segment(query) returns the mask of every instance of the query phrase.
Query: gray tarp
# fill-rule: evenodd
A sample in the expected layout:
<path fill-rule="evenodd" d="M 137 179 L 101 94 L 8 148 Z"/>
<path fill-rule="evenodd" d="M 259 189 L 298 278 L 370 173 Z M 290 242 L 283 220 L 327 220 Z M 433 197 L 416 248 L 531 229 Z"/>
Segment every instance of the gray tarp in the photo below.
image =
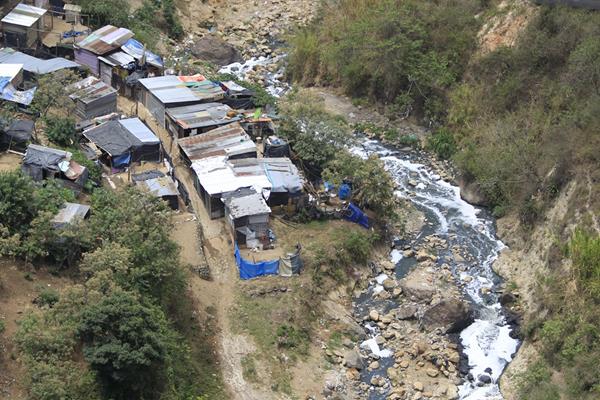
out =
<path fill-rule="evenodd" d="M 28 146 L 23 162 L 24 165 L 30 165 L 50 170 L 59 171 L 58 164 L 62 161 L 70 159 L 71 153 L 65 151 L 32 144 L 33 145 Z"/>

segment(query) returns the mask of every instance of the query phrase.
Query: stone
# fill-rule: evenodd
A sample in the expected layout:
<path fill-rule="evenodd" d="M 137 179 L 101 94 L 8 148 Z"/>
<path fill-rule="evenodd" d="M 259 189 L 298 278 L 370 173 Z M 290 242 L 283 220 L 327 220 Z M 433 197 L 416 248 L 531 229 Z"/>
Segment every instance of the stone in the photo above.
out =
<path fill-rule="evenodd" d="M 439 371 L 437 369 L 433 368 L 429 368 L 426 370 L 426 374 L 431 377 L 437 377 L 439 375 Z"/>
<path fill-rule="evenodd" d="M 393 320 L 392 316 L 386 315 L 385 316 L 381 316 L 380 319 L 381 322 L 386 325 L 390 324 Z"/>
<path fill-rule="evenodd" d="M 478 381 L 484 384 L 490 384 L 492 381 L 491 377 L 488 375 L 486 374 L 482 374 L 478 376 Z"/>
<path fill-rule="evenodd" d="M 468 180 L 463 176 L 459 176 L 457 179 L 457 182 L 460 189 L 460 197 L 465 201 L 471 204 L 479 206 L 484 206 L 488 205 L 488 201 L 482 192 L 478 184 L 472 181 Z"/>
<path fill-rule="evenodd" d="M 473 318 L 470 306 L 467 302 L 459 299 L 449 298 L 441 301 L 425 310 L 420 320 L 421 325 L 427 330 L 431 331 L 437 328 L 442 328 L 445 333 L 458 333 L 472 323 Z"/>
<path fill-rule="evenodd" d="M 378 321 L 379 319 L 379 312 L 376 310 L 371 310 L 369 313 L 369 318 L 373 321 Z"/>
<path fill-rule="evenodd" d="M 351 348 L 355 345 L 354 344 L 349 338 L 344 338 L 342 341 L 343 346 L 347 348 Z"/>
<path fill-rule="evenodd" d="M 418 381 L 414 381 L 416 382 L 413 382 L 413 389 L 417 391 L 422 392 L 424 390 L 424 386 L 422 382 Z"/>
<path fill-rule="evenodd" d="M 418 392 L 413 395 L 412 400 L 419 400 L 423 398 L 423 394 L 419 392 Z"/>
<path fill-rule="evenodd" d="M 384 386 L 386 382 L 385 383 L 385 378 L 379 375 L 374 375 L 371 379 L 370 381 L 371 385 L 379 387 Z"/>
<path fill-rule="evenodd" d="M 362 370 L 364 368 L 364 364 L 363 360 L 360 355 L 356 349 L 352 349 L 354 350 L 349 350 L 345 353 L 343 365 L 348 368 L 354 368 L 358 370 Z"/>
<path fill-rule="evenodd" d="M 400 307 L 396 310 L 396 318 L 400 319 L 401 320 L 413 319 L 418 310 L 418 306 L 411 304 L 407 304 L 409 305 L 404 305 Z"/>
<path fill-rule="evenodd" d="M 386 343 L 386 339 L 383 336 L 379 335 L 375 338 L 376 343 L 380 346 Z"/>
<path fill-rule="evenodd" d="M 360 378 L 360 372 L 355 368 L 350 368 L 346 370 L 346 375 L 347 379 L 354 381 L 358 381 Z"/>
<path fill-rule="evenodd" d="M 208 35 L 195 41 L 192 45 L 190 51 L 193 56 L 204 61 L 208 61 L 219 66 L 222 66 L 237 62 L 243 61 L 241 54 L 237 50 L 236 48 L 217 36 L 213 35 Z"/>
<path fill-rule="evenodd" d="M 399 365 L 400 365 L 400 367 L 404 369 L 408 368 L 408 367 L 410 364 L 411 363 L 407 360 L 402 360 Z"/>
<path fill-rule="evenodd" d="M 397 286 L 396 282 L 392 279 L 388 278 L 389 279 L 384 280 L 382 286 L 383 284 L 384 289 L 389 291 L 393 289 Z"/>
<path fill-rule="evenodd" d="M 370 363 L 368 367 L 369 370 L 374 370 L 379 368 L 379 366 L 380 366 L 378 361 L 374 361 Z"/>
<path fill-rule="evenodd" d="M 402 289 L 398 287 L 396 288 L 394 288 L 392 292 L 392 297 L 397 298 L 402 294 Z"/>
<path fill-rule="evenodd" d="M 446 390 L 446 395 L 447 399 L 452 400 L 458 399 L 458 389 L 456 385 L 452 385 L 452 384 L 448 386 Z"/>
<path fill-rule="evenodd" d="M 395 332 L 394 332 L 390 330 L 387 330 L 383 333 L 383 337 L 387 340 L 391 340 L 392 339 L 396 336 Z"/>
<path fill-rule="evenodd" d="M 399 282 L 404 294 L 413 297 L 417 300 L 428 301 L 433 297 L 436 292 L 435 288 L 430 281 L 430 275 L 421 269 L 416 269 L 411 272 L 403 279 Z"/>
<path fill-rule="evenodd" d="M 402 252 L 404 258 L 410 258 L 414 256 L 415 254 L 414 250 L 410 249 L 406 249 L 408 250 L 404 250 L 403 253 Z"/>

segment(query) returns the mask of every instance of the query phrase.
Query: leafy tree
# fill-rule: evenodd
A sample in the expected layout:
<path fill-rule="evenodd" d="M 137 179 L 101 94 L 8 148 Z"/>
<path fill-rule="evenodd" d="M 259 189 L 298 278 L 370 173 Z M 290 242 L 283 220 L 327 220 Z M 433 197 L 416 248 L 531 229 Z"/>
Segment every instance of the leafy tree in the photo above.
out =
<path fill-rule="evenodd" d="M 147 399 L 158 398 L 164 365 L 166 361 L 167 323 L 162 312 L 158 307 L 147 304 L 132 293 L 119 291 L 106 296 L 100 303 L 90 305 L 82 312 L 80 324 L 76 332 L 83 341 L 85 357 L 104 384 L 105 388 L 116 399 L 147 398 Z"/>
<path fill-rule="evenodd" d="M 75 127 L 75 120 L 69 117 L 51 116 L 45 116 L 44 121 L 46 128 L 46 134 L 49 140 L 60 146 L 74 146 L 77 142 L 77 137 Z"/>
<path fill-rule="evenodd" d="M 36 214 L 36 209 L 34 206 L 34 186 L 32 180 L 27 176 L 19 172 L 0 172 L 0 222 L 11 234 L 19 232 L 23 233 L 27 228 L 29 224 Z"/>
<path fill-rule="evenodd" d="M 53 73 L 42 75 L 38 78 L 37 85 L 37 91 L 31 106 L 32 111 L 39 113 L 41 118 L 45 119 L 49 112 L 53 110 L 62 114 L 70 115 L 74 109 L 74 103 L 69 97 L 69 93 L 64 89 L 69 85 L 76 82 L 80 78 L 73 71 L 67 70 L 61 70 Z"/>

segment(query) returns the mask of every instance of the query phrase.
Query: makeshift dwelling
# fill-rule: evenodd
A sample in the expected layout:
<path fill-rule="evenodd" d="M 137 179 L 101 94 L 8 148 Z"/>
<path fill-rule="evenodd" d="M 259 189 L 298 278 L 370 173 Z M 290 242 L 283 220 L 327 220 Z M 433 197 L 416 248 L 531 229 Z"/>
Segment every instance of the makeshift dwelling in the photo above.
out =
<path fill-rule="evenodd" d="M 293 164 L 289 158 L 267 158 L 255 159 L 233 160 L 230 162 L 237 168 L 247 167 L 252 168 L 256 163 L 264 171 L 271 184 L 270 194 L 268 200 L 268 204 L 272 206 L 292 204 L 298 204 L 304 196 L 303 188 L 304 184 L 304 180 L 297 167 Z"/>
<path fill-rule="evenodd" d="M 74 45 L 75 61 L 90 68 L 91 72 L 98 76 L 107 75 L 112 77 L 112 66 L 100 62 L 99 56 L 104 56 L 113 52 L 118 49 L 130 39 L 134 36 L 133 32 L 124 28 L 118 28 L 111 25 L 107 25 L 91 33 L 86 37 Z M 107 83 L 110 84 L 110 78 Z"/>
<path fill-rule="evenodd" d="M 114 168 L 122 168 L 128 166 L 131 162 L 150 161 L 159 161 L 161 154 L 161 146 L 160 141 L 148 127 L 138 118 L 131 118 L 120 120 L 111 120 L 95 127 L 84 131 L 83 136 L 93 143 L 101 150 L 102 154 L 101 161 Z"/>
<path fill-rule="evenodd" d="M 90 206 L 82 204 L 72 203 L 66 202 L 52 220 L 53 227 L 57 229 L 70 225 L 74 224 L 85 219 L 89 216 L 90 212 Z"/>
<path fill-rule="evenodd" d="M 275 134 L 275 127 L 272 118 L 266 116 L 261 114 L 260 109 L 255 112 L 256 113 L 246 114 L 241 124 L 246 131 L 250 136 L 254 138 L 263 137 L 267 137 Z"/>
<path fill-rule="evenodd" d="M 19 82 L 14 86 L 19 86 L 23 79 L 30 81 L 34 79 L 36 75 L 41 75 L 58 71 L 64 69 L 77 69 L 81 67 L 79 64 L 64 58 L 54 58 L 46 60 L 40 59 L 15 50 L 10 48 L 5 48 L 0 50 L 0 69 L 2 69 L 4 64 L 21 64 L 24 72 Z"/>
<path fill-rule="evenodd" d="M 194 180 L 194 184 L 212 220 L 224 216 L 224 205 L 221 199 L 226 193 L 235 191 L 238 189 L 246 187 L 253 187 L 267 198 L 270 192 L 271 184 L 265 173 L 264 169 L 257 163 L 250 165 L 236 165 L 235 163 L 244 160 L 227 160 L 225 156 L 216 156 L 193 162 L 191 166 L 195 174 Z"/>
<path fill-rule="evenodd" d="M 211 131 L 204 134 L 180 139 L 177 141 L 180 151 L 181 156 L 187 165 L 191 165 L 192 162 L 211 157 L 218 156 L 225 156 L 226 159 L 253 158 L 257 158 L 257 150 L 255 144 L 237 122 Z"/>
<path fill-rule="evenodd" d="M 131 37 L 121 48 L 122 51 L 128 54 L 138 61 L 139 65 L 148 65 L 150 73 L 162 74 L 164 67 L 164 63 L 161 57 L 157 54 L 153 53 L 146 49 L 145 45 L 136 40 Z"/>
<path fill-rule="evenodd" d="M 20 3 L 1 20 L 4 43 L 7 46 L 18 48 L 27 48 L 32 47 L 41 40 L 41 34 L 44 29 L 44 16 L 48 10 L 45 9 Z"/>
<path fill-rule="evenodd" d="M 222 200 L 225 206 L 225 217 L 230 227 L 233 240 L 241 247 L 255 248 L 261 245 L 265 246 L 270 243 L 268 232 L 269 226 L 269 218 L 271 210 L 267 205 L 261 193 L 257 193 L 254 188 L 240 188 L 235 191 L 224 194 Z"/>
<path fill-rule="evenodd" d="M 290 157 L 290 147 L 288 142 L 276 136 L 269 136 L 263 143 L 263 156 L 269 158 L 286 157 Z"/>
<path fill-rule="evenodd" d="M 225 92 L 225 96 L 223 103 L 235 109 L 246 110 L 255 108 L 254 100 L 255 92 L 244 87 L 232 81 L 219 82 Z"/>
<path fill-rule="evenodd" d="M 65 21 L 68 23 L 77 24 L 80 22 L 82 7 L 78 5 L 74 4 L 64 4 L 63 10 L 64 10 L 65 17 Z"/>
<path fill-rule="evenodd" d="M 13 120 L 0 136 L 0 148 L 4 149 L 8 149 L 21 151 L 25 151 L 29 142 L 31 139 L 34 128 L 34 122 L 29 120 Z"/>
<path fill-rule="evenodd" d="M 166 110 L 170 108 L 217 101 L 224 97 L 224 92 L 220 86 L 211 81 L 206 79 L 201 75 L 196 75 L 192 76 L 164 76 L 140 79 L 139 82 L 141 88 L 139 100 L 161 125 L 165 128 Z"/>
<path fill-rule="evenodd" d="M 197 135 L 219 127 L 220 126 L 230 124 L 241 119 L 229 106 L 219 103 L 205 103 L 166 109 L 166 128 L 174 138 L 180 138 Z"/>
<path fill-rule="evenodd" d="M 115 89 L 101 81 L 97 78 L 90 76 L 81 81 L 74 84 L 68 87 L 67 91 L 71 92 L 70 98 L 76 103 L 76 114 L 81 118 L 85 120 L 115 112 L 117 108 L 117 94 Z"/>
<path fill-rule="evenodd" d="M 168 176 L 161 176 L 163 177 L 152 178 L 136 182 L 136 186 L 142 190 L 150 193 L 155 196 L 160 198 L 168 203 L 170 208 L 176 211 L 179 207 L 179 192 L 173 179 Z"/>
<path fill-rule="evenodd" d="M 98 57 L 101 67 L 100 79 L 105 83 L 119 90 L 122 84 L 123 85 L 128 74 L 135 69 L 136 60 L 130 55 L 122 51 L 116 51 L 107 55 Z"/>
<path fill-rule="evenodd" d="M 72 155 L 70 152 L 38 145 L 31 144 L 27 148 L 23 161 L 22 170 L 36 181 L 40 181 L 49 178 L 63 179 L 67 182 L 72 182 L 72 187 L 77 187 L 81 188 L 87 181 L 89 173 L 86 167 L 82 166 L 71 159 Z"/>

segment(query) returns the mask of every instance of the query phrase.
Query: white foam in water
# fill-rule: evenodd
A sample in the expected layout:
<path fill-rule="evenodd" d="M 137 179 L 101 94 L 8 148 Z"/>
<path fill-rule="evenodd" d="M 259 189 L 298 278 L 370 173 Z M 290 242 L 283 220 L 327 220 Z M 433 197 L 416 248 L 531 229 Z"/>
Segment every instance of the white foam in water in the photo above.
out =
<path fill-rule="evenodd" d="M 380 349 L 380 348 L 376 341 L 376 338 L 371 338 L 366 340 L 361 343 L 360 347 L 364 349 L 369 349 L 373 354 L 383 358 L 391 357 L 393 354 L 392 350 L 386 349 Z"/>
<path fill-rule="evenodd" d="M 402 261 L 403 256 L 402 252 L 394 248 L 390 254 L 390 260 L 395 264 L 397 264 L 401 259 Z"/>
<path fill-rule="evenodd" d="M 280 60 L 282 56 L 272 57 L 266 57 L 262 56 L 257 58 L 255 57 L 248 60 L 243 63 L 237 62 L 221 67 L 218 72 L 222 74 L 230 74 L 241 80 L 246 80 L 249 72 L 253 70 L 255 66 L 266 66 L 275 64 Z M 265 72 L 266 88 L 267 92 L 273 96 L 279 97 L 286 92 L 289 88 L 288 84 L 279 80 L 283 75 L 279 72 L 275 73 L 269 72 Z"/>
<path fill-rule="evenodd" d="M 384 290 L 384 287 L 381 285 L 377 284 L 373 289 L 373 295 L 376 295 L 380 293 Z"/>
<path fill-rule="evenodd" d="M 383 284 L 383 283 L 387 278 L 388 280 L 388 275 L 384 273 L 383 273 L 379 275 L 375 278 L 375 280 L 379 285 Z"/>

